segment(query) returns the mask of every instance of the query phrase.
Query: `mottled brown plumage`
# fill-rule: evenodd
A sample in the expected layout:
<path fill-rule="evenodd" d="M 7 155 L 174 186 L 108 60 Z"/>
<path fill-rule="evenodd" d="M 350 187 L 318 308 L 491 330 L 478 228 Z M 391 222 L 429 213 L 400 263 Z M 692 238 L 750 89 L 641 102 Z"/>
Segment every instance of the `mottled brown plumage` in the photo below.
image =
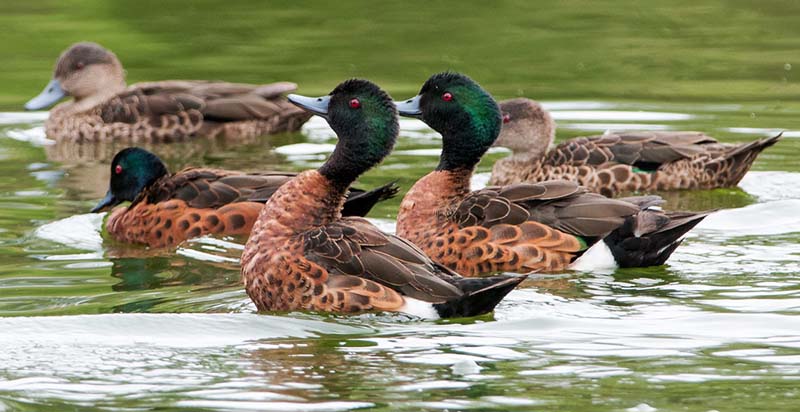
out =
<path fill-rule="evenodd" d="M 495 145 L 512 148 L 514 155 L 494 163 L 490 184 L 497 185 L 558 179 L 573 180 L 595 192 L 610 196 L 625 192 L 645 192 L 682 189 L 710 189 L 737 185 L 761 151 L 777 142 L 781 135 L 738 145 L 723 144 L 701 132 L 625 132 L 570 139 L 547 151 L 554 138 L 555 124 L 545 110 L 537 103 L 527 99 L 514 99 L 501 103 L 505 124 Z"/>
<path fill-rule="evenodd" d="M 173 174 L 166 173 L 166 169 L 156 156 L 137 148 L 122 150 L 111 164 L 112 180 L 107 198 L 94 211 L 102 210 L 126 200 L 132 200 L 130 205 L 113 211 L 107 222 L 107 229 L 110 235 L 118 241 L 143 244 L 153 247 L 163 247 L 174 246 L 187 239 L 210 234 L 235 235 L 248 235 L 263 205 L 279 187 L 297 175 L 289 172 L 248 173 L 206 168 L 188 168 Z M 392 183 L 369 192 L 356 189 L 348 194 L 344 214 L 365 215 L 376 202 L 395 196 L 397 186 Z M 134 187 L 125 187 L 127 182 L 139 182 L 143 180 L 150 181 L 139 190 Z M 141 170 L 160 170 L 163 174 L 155 173 L 151 175 L 147 173 L 136 175 Z M 127 174 L 134 174 L 135 178 L 116 183 L 115 177 L 125 179 Z M 133 157 L 140 154 L 147 160 L 134 161 Z M 117 174 L 116 169 L 119 164 L 121 174 Z"/>
<path fill-rule="evenodd" d="M 366 221 L 359 219 L 343 219 L 339 214 L 342 195 L 330 187 L 330 182 L 314 170 L 300 175 L 278 192 L 271 202 L 264 207 L 261 218 L 256 224 L 242 259 L 245 287 L 260 310 L 275 310 L 312 309 L 340 312 L 356 312 L 370 310 L 398 311 L 405 303 L 398 290 L 414 292 L 424 287 L 414 280 L 414 269 L 426 271 L 427 276 L 435 272 L 432 266 L 426 267 L 421 255 L 415 256 L 408 248 L 396 247 L 397 240 L 381 233 Z M 434 295 L 456 296 L 458 291 L 443 282 L 434 286 Z M 268 255 L 262 255 L 260 251 L 273 251 Z"/>
<path fill-rule="evenodd" d="M 306 171 L 280 188 L 266 205 L 254 227 L 242 258 L 242 269 L 246 290 L 260 310 L 315 310 L 352 313 L 372 310 L 389 311 L 402 311 L 406 304 L 406 297 L 436 304 L 442 304 L 465 297 L 467 292 L 458 285 L 464 281 L 457 275 L 434 263 L 420 250 L 408 242 L 396 236 L 385 234 L 363 218 L 340 216 L 343 194 L 330 181 L 316 171 Z M 522 280 L 509 277 L 507 285 L 512 287 Z"/>
<path fill-rule="evenodd" d="M 348 313 L 376 310 L 414 313 L 410 308 L 422 306 L 442 317 L 478 315 L 491 311 L 498 302 L 523 279 L 505 276 L 483 279 L 466 279 L 435 263 L 416 247 L 399 237 L 383 233 L 365 219 L 341 216 L 346 188 L 352 180 L 382 160 L 393 147 L 398 131 L 397 114 L 388 95 L 372 83 L 362 80 L 350 80 L 341 84 L 328 96 L 317 98 L 289 95 L 290 100 L 325 117 L 340 139 L 333 153 L 319 170 L 303 172 L 279 188 L 264 207 L 255 224 L 242 256 L 242 274 L 247 292 L 259 310 L 313 310 Z"/>
<path fill-rule="evenodd" d="M 629 262 L 641 265 L 664 261 L 679 243 L 680 236 L 702 218 L 677 222 L 672 228 L 670 217 L 653 207 L 661 198 L 653 197 L 614 200 L 588 191 L 574 182 L 558 180 L 490 187 L 470 193 L 470 179 L 475 167 L 485 152 L 497 139 L 502 121 L 499 107 L 490 94 L 468 77 L 457 73 L 447 72 L 431 76 L 421 89 L 420 94 L 397 105 L 401 114 L 420 118 L 442 135 L 443 149 L 437 169 L 416 182 L 403 199 L 397 220 L 397 234 L 413 242 L 435 260 L 466 276 L 475 276 L 502 271 L 523 272 L 564 270 L 591 245 L 612 234 L 607 241 L 621 266 Z M 634 253 L 626 246 L 640 244 L 644 249 Z"/>
<path fill-rule="evenodd" d="M 295 89 L 296 85 L 287 82 L 259 85 L 203 81 L 168 81 L 139 83 L 126 87 L 121 63 L 113 53 L 94 43 L 77 43 L 65 51 L 57 61 L 54 77 L 61 89 L 75 100 L 60 104 L 51 110 L 45 125 L 46 133 L 51 139 L 77 142 L 114 140 L 163 142 L 181 140 L 198 136 L 240 138 L 297 130 L 311 116 L 290 104 L 282 95 Z M 33 105 L 25 107 L 38 108 L 45 106 Z"/>
<path fill-rule="evenodd" d="M 635 216 L 641 209 L 636 205 L 588 193 L 576 184 L 568 181 L 550 181 L 537 184 L 522 184 L 500 187 L 494 186 L 471 192 L 468 185 L 471 169 L 457 172 L 435 171 L 419 180 L 408 192 L 402 202 L 397 221 L 397 234 L 412 241 L 436 261 L 465 276 L 477 276 L 501 271 L 522 273 L 564 270 L 592 244 L 622 225 L 626 218 Z"/>
<path fill-rule="evenodd" d="M 154 247 L 174 246 L 187 239 L 210 234 L 247 235 L 264 203 L 275 190 L 291 178 L 293 174 L 281 174 L 247 175 L 243 173 L 212 169 L 190 168 L 162 177 L 138 196 L 129 207 L 116 209 L 108 219 L 107 230 L 116 240 L 131 243 L 139 243 Z"/>

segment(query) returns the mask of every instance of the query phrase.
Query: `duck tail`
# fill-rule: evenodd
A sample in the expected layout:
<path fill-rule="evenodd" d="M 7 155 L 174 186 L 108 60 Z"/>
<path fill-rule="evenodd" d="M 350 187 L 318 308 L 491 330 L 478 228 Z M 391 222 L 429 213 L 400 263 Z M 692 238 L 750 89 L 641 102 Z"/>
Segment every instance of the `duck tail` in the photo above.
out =
<path fill-rule="evenodd" d="M 782 133 L 777 134 L 779 135 L 760 139 L 747 143 L 736 146 L 724 154 L 723 158 L 729 170 L 725 184 L 727 186 L 733 186 L 738 184 L 739 182 L 749 170 L 759 154 L 765 149 L 774 145 L 781 139 Z M 715 162 L 708 165 L 708 167 L 714 167 Z"/>
<path fill-rule="evenodd" d="M 663 265 L 675 250 L 682 243 L 682 237 L 713 211 L 699 212 L 664 212 L 658 209 L 644 209 L 639 213 L 626 219 L 625 223 L 603 239 L 620 267 L 646 267 Z"/>
<path fill-rule="evenodd" d="M 377 188 L 367 191 L 356 189 L 351 189 L 345 201 L 342 213 L 343 216 L 364 216 L 379 202 L 390 199 L 396 196 L 399 191 L 399 185 L 394 181 Z"/>
<path fill-rule="evenodd" d="M 468 317 L 477 316 L 491 312 L 500 301 L 527 277 L 523 276 L 500 275 L 486 278 L 463 278 L 458 280 L 456 284 L 465 294 L 456 299 L 433 305 L 435 309 L 441 318 Z"/>

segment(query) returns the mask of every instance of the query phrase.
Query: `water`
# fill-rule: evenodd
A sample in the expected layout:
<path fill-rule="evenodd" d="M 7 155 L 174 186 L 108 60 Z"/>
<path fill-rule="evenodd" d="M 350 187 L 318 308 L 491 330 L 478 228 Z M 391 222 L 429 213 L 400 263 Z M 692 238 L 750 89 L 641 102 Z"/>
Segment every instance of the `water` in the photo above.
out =
<path fill-rule="evenodd" d="M 624 8 L 600 2 L 473 4 L 470 12 L 437 3 L 397 4 L 382 12 L 367 2 L 302 9 L 293 4 L 195 2 L 191 9 L 148 1 L 128 9 L 114 2 L 85 1 L 71 6 L 58 3 L 2 4 L 0 19 L 8 29 L 0 48 L 8 57 L 0 76 L 0 196 L 0 411 L 21 410 L 394 410 L 691 411 L 794 411 L 800 403 L 800 198 L 800 123 L 791 66 L 798 34 L 794 3 L 752 6 L 745 2 L 687 3 L 668 8 L 646 5 Z M 241 81 L 288 79 L 301 83 L 303 94 L 324 93 L 346 76 L 372 77 L 399 98 L 409 97 L 429 73 L 448 67 L 466 71 L 503 99 L 521 94 L 543 100 L 559 123 L 558 139 L 613 129 L 701 130 L 728 142 L 743 142 L 784 130 L 784 140 L 764 153 L 737 189 L 667 194 L 668 208 L 721 210 L 697 226 L 665 267 L 617 270 L 602 267 L 531 279 L 509 295 L 492 316 L 458 321 L 426 322 L 400 315 L 370 314 L 349 317 L 307 313 L 257 314 L 239 283 L 238 261 L 244 238 L 204 238 L 182 244 L 175 253 L 119 244 L 102 237 L 102 216 L 86 213 L 106 191 L 109 160 L 119 145 L 54 145 L 43 136 L 44 113 L 17 113 L 25 99 L 41 91 L 57 53 L 70 41 L 97 39 L 118 52 L 133 81 L 168 77 L 219 78 Z M 211 140 L 152 147 L 174 170 L 190 164 L 250 170 L 300 170 L 320 165 L 336 140 L 322 120 L 314 119 L 300 132 L 241 143 Z M 383 165 L 360 180 L 369 188 L 395 178 L 404 190 L 436 164 L 441 139 L 417 121 L 404 120 L 398 149 Z M 392 230 L 399 199 L 379 206 L 369 217 L 386 230 Z M 492 162 L 508 153 L 497 149 L 480 165 L 474 186 L 485 185 Z M 175 24 L 174 15 L 194 24 Z"/>

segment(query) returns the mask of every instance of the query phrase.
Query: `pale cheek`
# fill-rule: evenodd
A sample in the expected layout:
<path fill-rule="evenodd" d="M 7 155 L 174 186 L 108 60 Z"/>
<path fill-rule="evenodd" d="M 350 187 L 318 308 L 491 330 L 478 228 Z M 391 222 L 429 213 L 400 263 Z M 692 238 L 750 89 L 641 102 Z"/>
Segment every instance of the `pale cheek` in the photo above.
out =
<path fill-rule="evenodd" d="M 63 89 L 71 96 L 79 98 L 88 97 L 98 93 L 105 87 L 109 76 L 108 70 L 101 66 L 95 65 L 90 65 L 79 71 L 73 73 L 66 78 L 62 80 L 61 84 Z"/>

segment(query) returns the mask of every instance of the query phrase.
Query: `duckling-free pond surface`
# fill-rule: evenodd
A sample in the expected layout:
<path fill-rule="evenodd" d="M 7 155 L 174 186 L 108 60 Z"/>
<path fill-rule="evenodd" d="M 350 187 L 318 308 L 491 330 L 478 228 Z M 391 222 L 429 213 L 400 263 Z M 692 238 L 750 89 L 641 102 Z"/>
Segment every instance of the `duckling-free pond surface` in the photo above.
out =
<path fill-rule="evenodd" d="M 800 109 L 791 69 L 800 35 L 790 2 L 753 7 L 743 2 L 685 3 L 671 9 L 600 2 L 473 4 L 470 15 L 441 3 L 399 4 L 379 13 L 370 2 L 303 10 L 294 4 L 280 10 L 251 2 L 232 4 L 209 1 L 184 10 L 168 4 L 85 1 L 72 7 L 52 2 L 0 5 L 7 38 L 0 47 L 7 61 L 0 70 L 0 277 L 0 410 L 399 411 L 796 411 L 800 406 Z M 499 305 L 493 316 L 436 323 L 397 315 L 371 314 L 350 317 L 305 313 L 257 314 L 241 286 L 238 262 L 244 239 L 204 238 L 181 244 L 176 253 L 114 243 L 100 235 L 103 216 L 86 213 L 106 192 L 111 156 L 124 145 L 57 145 L 45 139 L 42 127 L 46 112 L 20 113 L 15 109 L 42 89 L 60 50 L 78 40 L 96 40 L 117 52 L 133 81 L 172 78 L 213 78 L 250 82 L 288 80 L 299 82 L 303 94 L 326 93 L 347 75 L 371 77 L 399 99 L 412 96 L 431 72 L 452 68 L 469 73 L 500 99 L 521 95 L 542 100 L 559 123 L 558 139 L 615 130 L 701 130 L 725 142 L 742 142 L 784 131 L 784 140 L 763 153 L 738 188 L 664 194 L 669 209 L 721 209 L 693 230 L 665 267 L 616 270 L 598 259 L 584 261 L 580 270 L 549 276 L 533 276 Z M 199 165 L 246 170 L 299 170 L 319 166 L 336 141 L 323 120 L 315 117 L 300 132 L 240 142 L 206 140 L 149 147 L 172 168 Z M 403 191 L 437 164 L 440 138 L 418 121 L 403 120 L 398 148 L 382 165 L 359 180 L 365 189 L 396 179 Z M 379 205 L 369 217 L 388 231 L 393 229 L 399 198 Z M 508 153 L 495 148 L 481 164 L 473 185 L 485 185 L 492 162 Z M 171 15 L 192 23 L 176 24 Z"/>

